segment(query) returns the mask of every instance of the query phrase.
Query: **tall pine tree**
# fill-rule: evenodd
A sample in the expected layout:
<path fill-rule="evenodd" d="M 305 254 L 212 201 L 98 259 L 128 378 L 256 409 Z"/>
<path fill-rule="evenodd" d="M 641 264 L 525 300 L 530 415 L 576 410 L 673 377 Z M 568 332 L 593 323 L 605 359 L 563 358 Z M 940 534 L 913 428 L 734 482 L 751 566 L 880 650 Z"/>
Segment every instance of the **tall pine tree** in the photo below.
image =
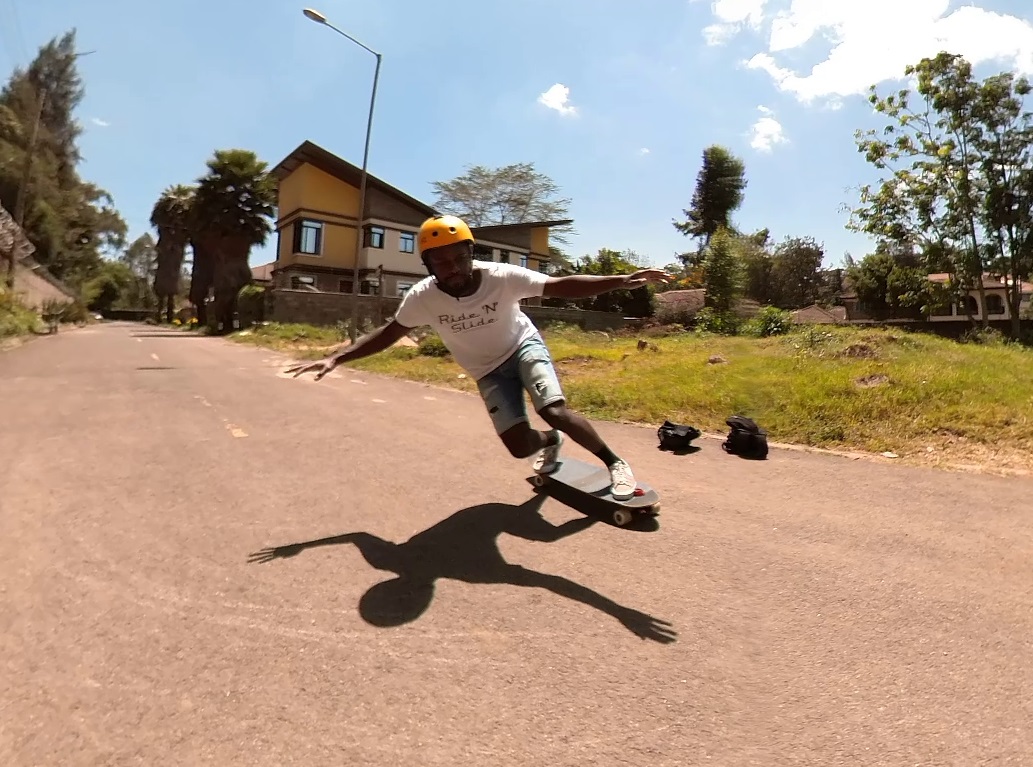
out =
<path fill-rule="evenodd" d="M 744 162 L 724 147 L 714 145 L 704 149 L 702 166 L 698 174 L 696 186 L 689 209 L 683 211 L 686 221 L 674 222 L 674 227 L 687 236 L 697 239 L 698 247 L 696 257 L 682 256 L 682 260 L 688 265 L 696 265 L 703 256 L 703 252 L 719 229 L 723 228 L 731 230 L 731 215 L 742 203 L 746 186 Z"/>
<path fill-rule="evenodd" d="M 56 276 L 77 287 L 99 272 L 103 252 L 114 254 L 125 246 L 127 226 L 105 190 L 80 178 L 77 167 L 82 158 L 77 144 L 82 131 L 74 115 L 85 93 L 77 68 L 76 35 L 74 30 L 41 46 L 35 58 L 26 69 L 17 68 L 0 92 L 0 204 L 21 219 L 27 236 L 36 248 L 35 258 Z"/>

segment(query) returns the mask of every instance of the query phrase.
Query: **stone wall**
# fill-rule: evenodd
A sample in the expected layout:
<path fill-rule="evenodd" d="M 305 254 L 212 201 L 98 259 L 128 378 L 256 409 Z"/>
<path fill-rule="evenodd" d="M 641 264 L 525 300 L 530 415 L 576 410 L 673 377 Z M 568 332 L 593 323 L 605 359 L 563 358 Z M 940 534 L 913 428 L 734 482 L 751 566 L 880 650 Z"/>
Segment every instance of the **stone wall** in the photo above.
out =
<path fill-rule="evenodd" d="M 353 298 L 350 294 L 328 293 L 283 289 L 267 290 L 266 320 L 280 323 L 302 323 L 318 325 L 331 325 L 349 320 L 351 315 L 351 302 Z M 627 326 L 624 318 L 617 314 L 566 309 L 538 306 L 525 306 L 523 310 L 538 327 L 559 322 L 577 325 L 586 330 L 617 330 Z M 398 298 L 359 295 L 359 316 L 378 325 L 392 317 L 400 302 Z"/>

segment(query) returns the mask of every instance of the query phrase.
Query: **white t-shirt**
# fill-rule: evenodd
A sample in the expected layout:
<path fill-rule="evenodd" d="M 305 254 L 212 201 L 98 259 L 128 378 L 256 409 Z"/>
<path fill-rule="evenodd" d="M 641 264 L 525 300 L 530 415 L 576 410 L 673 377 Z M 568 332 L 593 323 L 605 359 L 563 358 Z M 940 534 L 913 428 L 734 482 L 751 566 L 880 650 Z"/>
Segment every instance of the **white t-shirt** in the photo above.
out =
<path fill-rule="evenodd" d="M 395 319 L 401 325 L 412 328 L 428 325 L 438 334 L 458 364 L 477 380 L 503 363 L 523 342 L 538 331 L 529 317 L 522 311 L 519 303 L 521 299 L 541 296 L 548 276 L 530 269 L 509 264 L 474 260 L 473 267 L 481 272 L 481 282 L 475 293 L 458 299 L 439 289 L 431 276 L 424 278 L 407 292 L 396 312 Z"/>

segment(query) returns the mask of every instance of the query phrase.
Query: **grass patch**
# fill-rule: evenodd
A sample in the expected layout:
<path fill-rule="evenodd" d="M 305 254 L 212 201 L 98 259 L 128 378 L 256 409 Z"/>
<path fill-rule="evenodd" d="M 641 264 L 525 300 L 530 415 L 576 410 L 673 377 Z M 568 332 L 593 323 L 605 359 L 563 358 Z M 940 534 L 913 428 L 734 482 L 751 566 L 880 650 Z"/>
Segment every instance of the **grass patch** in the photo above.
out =
<path fill-rule="evenodd" d="M 347 332 L 340 327 L 334 326 L 327 327 L 298 324 L 265 323 L 233 334 L 232 339 L 238 342 L 257 345 L 291 353 L 300 359 L 318 359 L 324 356 L 331 350 L 349 339 Z"/>
<path fill-rule="evenodd" d="M 771 440 L 811 446 L 904 454 L 964 448 L 966 444 L 1033 454 L 1033 352 L 1013 344 L 963 344 L 929 335 L 844 327 L 797 329 L 787 335 L 762 339 L 686 333 L 651 338 L 643 345 L 635 335 L 609 336 L 564 328 L 544 332 L 572 407 L 593 418 L 660 424 L 665 418 L 713 432 L 726 432 L 725 418 L 733 414 L 748 415 L 768 430 Z M 449 356 L 426 356 L 414 348 L 396 348 L 348 365 L 354 368 L 471 391 L 477 388 Z M 265 345 L 308 358 L 317 358 L 344 339 L 334 329 L 268 325 L 236 340 Z"/>

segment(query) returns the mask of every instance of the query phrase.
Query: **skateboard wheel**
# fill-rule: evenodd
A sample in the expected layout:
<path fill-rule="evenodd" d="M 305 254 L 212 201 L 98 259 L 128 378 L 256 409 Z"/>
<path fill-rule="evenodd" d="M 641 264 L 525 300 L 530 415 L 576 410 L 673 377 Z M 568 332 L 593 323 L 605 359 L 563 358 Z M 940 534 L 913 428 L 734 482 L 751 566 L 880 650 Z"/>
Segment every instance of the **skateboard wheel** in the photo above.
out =
<path fill-rule="evenodd" d="M 539 474 L 535 474 L 532 479 L 532 482 L 535 487 L 543 487 L 545 484 L 545 477 Z"/>
<path fill-rule="evenodd" d="M 622 509 L 614 511 L 612 516 L 614 523 L 620 526 L 624 526 L 628 524 L 632 521 L 633 517 L 632 513 L 627 510 Z"/>

